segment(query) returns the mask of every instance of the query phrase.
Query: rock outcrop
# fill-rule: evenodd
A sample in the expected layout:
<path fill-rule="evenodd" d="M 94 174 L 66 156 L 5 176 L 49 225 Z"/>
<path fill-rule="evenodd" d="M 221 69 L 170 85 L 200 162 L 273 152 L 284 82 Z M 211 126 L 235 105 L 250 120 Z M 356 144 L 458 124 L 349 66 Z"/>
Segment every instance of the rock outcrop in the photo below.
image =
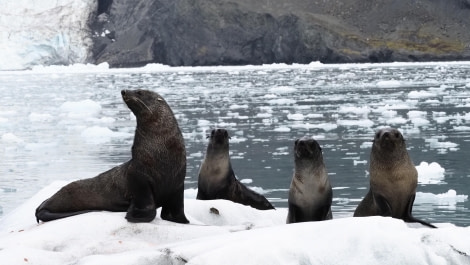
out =
<path fill-rule="evenodd" d="M 150 63 L 160 63 L 175 66 L 264 64 L 275 63 L 308 63 L 317 60 L 326 63 L 459 60 L 470 60 L 470 0 L 419 0 L 407 1 L 361 0 L 338 1 L 334 0 L 186 0 L 98 0 L 98 11 L 91 27 L 94 43 L 92 53 L 94 63 L 108 62 L 112 67 L 127 67 L 140 66 Z"/>

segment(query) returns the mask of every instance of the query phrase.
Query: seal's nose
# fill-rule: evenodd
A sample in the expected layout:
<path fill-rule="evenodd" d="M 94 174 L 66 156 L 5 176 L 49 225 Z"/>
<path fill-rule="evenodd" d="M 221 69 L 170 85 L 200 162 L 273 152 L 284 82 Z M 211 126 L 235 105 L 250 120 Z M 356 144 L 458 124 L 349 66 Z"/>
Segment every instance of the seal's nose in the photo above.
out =
<path fill-rule="evenodd" d="M 126 90 L 122 90 L 121 93 L 122 97 L 123 96 L 126 94 Z"/>

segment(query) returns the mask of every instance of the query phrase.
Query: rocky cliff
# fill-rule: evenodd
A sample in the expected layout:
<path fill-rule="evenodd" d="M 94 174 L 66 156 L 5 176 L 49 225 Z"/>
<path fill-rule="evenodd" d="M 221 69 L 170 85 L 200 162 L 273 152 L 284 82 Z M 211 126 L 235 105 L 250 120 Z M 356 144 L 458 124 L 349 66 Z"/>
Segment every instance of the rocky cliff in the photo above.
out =
<path fill-rule="evenodd" d="M 133 0 L 98 0 L 98 10 L 91 26 L 94 41 L 91 60 L 95 63 L 107 62 L 114 67 L 126 67 L 139 66 L 149 63 L 160 63 L 175 66 L 263 64 L 268 63 L 308 63 L 314 61 L 329 63 L 360 62 L 461 60 L 470 60 L 470 0 L 331 0 Z"/>

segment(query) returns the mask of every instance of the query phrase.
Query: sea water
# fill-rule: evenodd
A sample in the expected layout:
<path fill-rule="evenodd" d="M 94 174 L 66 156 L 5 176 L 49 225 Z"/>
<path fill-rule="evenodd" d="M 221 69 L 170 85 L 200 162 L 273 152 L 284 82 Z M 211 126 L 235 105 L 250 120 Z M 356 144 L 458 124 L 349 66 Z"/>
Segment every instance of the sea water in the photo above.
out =
<path fill-rule="evenodd" d="M 136 119 L 121 99 L 120 91 L 124 89 L 148 89 L 159 92 L 172 107 L 184 136 L 187 150 L 187 175 L 185 183 L 186 193 L 195 195 L 199 167 L 207 146 L 207 136 L 213 128 L 226 128 L 230 134 L 230 151 L 233 168 L 238 178 L 249 187 L 263 194 L 277 207 L 286 207 L 288 191 L 293 171 L 293 147 L 295 139 L 305 136 L 314 137 L 323 148 L 324 159 L 333 189 L 333 216 L 350 216 L 369 188 L 368 163 L 374 132 L 381 127 L 396 127 L 403 133 L 411 157 L 418 169 L 419 181 L 413 212 L 415 216 L 430 222 L 448 222 L 462 226 L 470 226 L 470 172 L 469 168 L 470 96 L 470 62 L 452 63 L 326 65 L 315 63 L 308 65 L 283 65 L 228 67 L 183 67 L 177 68 L 155 65 L 134 69 L 109 69 L 105 66 L 81 66 L 38 68 L 31 71 L 0 72 L 0 216 L 7 214 L 51 182 L 92 177 L 130 159 Z"/>

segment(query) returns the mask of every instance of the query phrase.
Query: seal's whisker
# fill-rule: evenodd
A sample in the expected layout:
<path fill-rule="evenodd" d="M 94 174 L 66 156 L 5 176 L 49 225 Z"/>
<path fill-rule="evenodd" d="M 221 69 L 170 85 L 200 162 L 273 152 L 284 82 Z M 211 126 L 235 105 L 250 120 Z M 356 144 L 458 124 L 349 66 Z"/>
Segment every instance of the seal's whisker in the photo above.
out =
<path fill-rule="evenodd" d="M 145 107 L 149 110 L 149 112 L 153 114 L 152 110 L 140 99 L 136 97 L 135 100 L 139 102 Z"/>

